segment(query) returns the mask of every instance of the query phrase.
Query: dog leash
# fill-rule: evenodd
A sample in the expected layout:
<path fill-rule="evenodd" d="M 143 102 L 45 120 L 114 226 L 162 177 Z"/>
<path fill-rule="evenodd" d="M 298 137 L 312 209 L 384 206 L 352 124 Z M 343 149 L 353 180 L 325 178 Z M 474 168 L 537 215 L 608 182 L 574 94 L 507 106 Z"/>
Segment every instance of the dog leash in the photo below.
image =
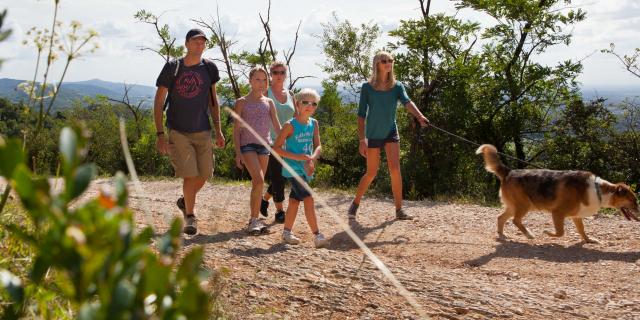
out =
<path fill-rule="evenodd" d="M 482 144 L 475 142 L 458 135 L 436 126 L 429 122 L 428 127 L 425 128 L 431 127 L 440 131 L 441 132 L 451 136 L 468 143 L 477 147 L 481 146 Z M 543 167 L 530 163 L 530 162 L 519 159 L 518 158 L 498 151 L 497 153 L 511 159 L 525 164 L 532 167 L 540 169 L 544 169 Z"/>

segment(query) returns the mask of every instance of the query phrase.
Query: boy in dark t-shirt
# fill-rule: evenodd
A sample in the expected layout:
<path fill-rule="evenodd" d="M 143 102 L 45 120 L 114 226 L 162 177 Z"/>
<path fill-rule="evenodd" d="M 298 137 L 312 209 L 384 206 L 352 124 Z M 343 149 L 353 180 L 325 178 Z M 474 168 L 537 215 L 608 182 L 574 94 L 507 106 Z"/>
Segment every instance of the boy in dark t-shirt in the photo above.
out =
<path fill-rule="evenodd" d="M 160 153 L 169 155 L 177 177 L 183 178 L 183 197 L 178 199 L 177 206 L 182 211 L 185 222 L 184 232 L 191 235 L 197 234 L 197 224 L 194 211 L 196 195 L 212 174 L 214 164 L 209 117 L 211 115 L 216 133 L 216 146 L 223 148 L 225 143 L 220 124 L 220 109 L 217 102 L 215 84 L 220 79 L 218 70 L 214 63 L 206 59 L 201 59 L 206 46 L 207 38 L 201 29 L 192 29 L 187 33 L 185 44 L 188 52 L 184 58 L 166 63 L 156 82 L 157 89 L 154 102 L 154 119 L 158 137 L 156 147 Z M 168 130 L 168 140 L 163 129 L 163 111 L 165 99 L 169 100 L 166 123 Z"/>

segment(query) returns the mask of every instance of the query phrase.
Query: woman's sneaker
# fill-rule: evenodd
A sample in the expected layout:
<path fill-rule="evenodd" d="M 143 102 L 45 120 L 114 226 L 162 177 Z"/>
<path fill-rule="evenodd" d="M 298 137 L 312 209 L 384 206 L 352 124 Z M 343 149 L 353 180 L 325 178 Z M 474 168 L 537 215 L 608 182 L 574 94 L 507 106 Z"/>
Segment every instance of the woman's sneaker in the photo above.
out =
<path fill-rule="evenodd" d="M 285 219 L 285 212 L 282 210 L 278 210 L 275 215 L 275 222 L 278 223 L 284 223 Z"/>
<path fill-rule="evenodd" d="M 256 218 L 252 218 L 249 223 L 246 231 L 253 235 L 257 235 L 261 234 L 263 229 L 266 228 L 266 227 L 260 219 Z"/>
<path fill-rule="evenodd" d="M 322 233 L 319 233 L 315 235 L 314 240 L 314 244 L 316 248 L 323 248 L 327 246 L 328 244 L 328 240 L 326 239 Z"/>
<path fill-rule="evenodd" d="M 196 215 L 188 215 L 184 217 L 185 223 L 183 230 L 184 233 L 190 235 L 195 235 L 197 232 L 197 220 L 195 216 Z"/>
<path fill-rule="evenodd" d="M 296 245 L 300 243 L 300 239 L 295 236 L 291 231 L 285 230 L 284 230 L 282 234 L 282 238 L 283 242 L 287 244 Z"/>
<path fill-rule="evenodd" d="M 397 210 L 396 211 L 396 219 L 401 220 L 412 220 L 414 217 L 408 214 L 403 210 L 405 209 L 399 209 Z"/>
<path fill-rule="evenodd" d="M 269 201 L 262 199 L 261 200 L 260 213 L 265 217 L 269 216 L 268 215 L 268 213 Z"/>
<path fill-rule="evenodd" d="M 349 220 L 354 220 L 356 219 L 356 215 L 359 205 L 354 202 L 353 201 L 348 210 L 348 216 Z"/>

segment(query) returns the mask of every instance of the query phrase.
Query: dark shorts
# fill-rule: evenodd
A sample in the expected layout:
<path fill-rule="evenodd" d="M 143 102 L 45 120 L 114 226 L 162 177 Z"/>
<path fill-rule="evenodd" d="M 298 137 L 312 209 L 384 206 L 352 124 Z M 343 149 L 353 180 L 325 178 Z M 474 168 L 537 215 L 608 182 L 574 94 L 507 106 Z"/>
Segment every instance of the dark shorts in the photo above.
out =
<path fill-rule="evenodd" d="M 251 144 L 244 145 L 240 147 L 241 154 L 242 153 L 254 152 L 260 155 L 270 155 L 270 153 L 268 149 L 264 146 L 260 144 L 249 143 Z"/>
<path fill-rule="evenodd" d="M 386 138 L 382 139 L 368 139 L 367 147 L 370 148 L 382 148 L 384 147 L 386 143 L 395 143 L 399 142 L 399 135 L 396 128 L 390 132 Z"/>
<path fill-rule="evenodd" d="M 295 178 L 287 178 L 291 184 L 291 191 L 289 197 L 290 199 L 294 199 L 298 201 L 303 201 L 303 200 L 311 195 L 303 185 L 298 182 Z M 305 177 L 301 177 L 302 179 L 306 181 Z"/>
<path fill-rule="evenodd" d="M 269 157 L 268 167 L 266 172 L 265 177 L 270 183 L 268 187 L 267 192 L 272 195 L 275 203 L 280 203 L 284 201 L 285 197 L 284 193 L 285 191 L 285 179 L 282 174 L 282 166 L 280 162 L 271 154 Z"/>

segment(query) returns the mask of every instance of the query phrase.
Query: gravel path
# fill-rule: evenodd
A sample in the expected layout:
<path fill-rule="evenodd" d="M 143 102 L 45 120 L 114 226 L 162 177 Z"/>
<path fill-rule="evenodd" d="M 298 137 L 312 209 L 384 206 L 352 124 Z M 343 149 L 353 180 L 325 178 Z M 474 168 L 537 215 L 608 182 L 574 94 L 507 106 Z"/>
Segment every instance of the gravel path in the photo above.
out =
<path fill-rule="evenodd" d="M 640 269 L 640 224 L 629 222 L 618 216 L 597 216 L 586 221 L 587 234 L 601 240 L 601 244 L 582 244 L 571 222 L 567 221 L 567 235 L 557 240 L 541 233 L 552 228 L 550 215 L 532 212 L 524 222 L 538 238 L 528 241 L 511 223 L 504 228 L 509 240 L 500 243 L 495 238 L 496 219 L 500 212 L 499 208 L 420 201 L 405 201 L 407 212 L 416 216 L 414 221 L 395 221 L 391 199 L 364 198 L 360 207 L 358 222 L 350 224 L 352 228 L 413 295 L 430 317 L 441 319 L 640 319 L 640 280 L 635 275 Z M 200 244 L 205 248 L 205 263 L 211 268 L 228 270 L 224 277 L 222 296 L 226 310 L 237 319 L 417 319 L 418 315 L 368 259 L 363 262 L 363 253 L 322 207 L 318 211 L 320 229 L 330 241 L 328 249 L 314 249 L 311 235 L 301 210 L 293 231 L 303 240 L 299 246 L 283 245 L 280 240 L 282 225 L 273 225 L 274 233 L 257 237 L 247 235 L 243 230 L 247 223 L 249 186 L 208 184 L 200 192 L 198 202 L 199 234 L 184 239 L 184 251 Z M 171 217 L 180 215 L 174 201 L 181 195 L 179 180 L 143 182 L 141 193 L 132 188 L 130 206 L 138 212 L 137 223 L 152 223 L 159 233 L 166 231 Z M 322 191 L 318 198 L 345 217 L 351 197 Z M 108 180 L 97 180 L 92 186 L 89 195 L 110 184 Z M 267 222 L 273 221 L 273 206 Z"/>

